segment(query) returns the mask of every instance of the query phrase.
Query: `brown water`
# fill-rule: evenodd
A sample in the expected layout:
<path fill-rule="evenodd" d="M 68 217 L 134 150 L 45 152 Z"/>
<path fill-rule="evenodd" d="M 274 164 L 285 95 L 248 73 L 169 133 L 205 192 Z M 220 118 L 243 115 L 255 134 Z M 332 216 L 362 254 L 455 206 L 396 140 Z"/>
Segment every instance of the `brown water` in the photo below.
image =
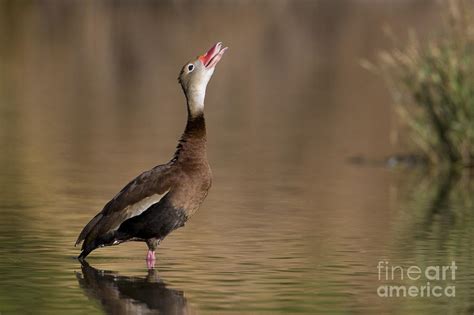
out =
<path fill-rule="evenodd" d="M 382 30 L 388 24 L 404 39 L 410 25 L 425 34 L 434 27 L 440 9 L 435 2 L 423 1 L 212 2 L 41 2 L 1 2 L 0 12 L 0 314 L 29 313 L 52 314 L 106 313 L 217 314 L 235 313 L 378 314 L 471 314 L 474 309 L 474 269 L 473 262 L 474 206 L 472 185 L 465 176 L 427 175 L 420 169 L 396 169 L 349 163 L 351 155 L 379 159 L 404 148 L 397 140 L 395 117 L 389 108 L 390 98 L 380 79 L 361 68 L 358 62 L 389 46 Z M 148 271 L 145 264 L 146 245 L 133 243 L 95 251 L 83 267 L 74 257 L 80 252 L 72 246 L 83 225 L 128 181 L 142 171 L 169 160 L 185 122 L 184 100 L 176 80 L 180 67 L 219 39 L 231 48 L 218 66 L 208 89 L 206 108 L 209 136 L 209 154 L 214 176 L 213 188 L 202 208 L 185 227 L 169 236 L 159 249 L 156 269 Z M 383 259 L 404 266 L 448 265 L 454 260 L 458 267 L 455 281 L 440 283 L 456 285 L 456 297 L 379 298 L 378 293 L 377 263 Z"/>

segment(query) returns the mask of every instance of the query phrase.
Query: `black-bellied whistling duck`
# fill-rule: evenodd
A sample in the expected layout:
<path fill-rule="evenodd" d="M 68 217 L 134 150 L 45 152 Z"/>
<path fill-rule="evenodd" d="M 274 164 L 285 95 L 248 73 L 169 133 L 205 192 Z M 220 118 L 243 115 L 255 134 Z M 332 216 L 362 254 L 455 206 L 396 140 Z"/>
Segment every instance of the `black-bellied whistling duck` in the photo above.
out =
<path fill-rule="evenodd" d="M 168 163 L 157 166 L 141 174 L 129 183 L 111 200 L 104 207 L 83 229 L 76 242 L 76 246 L 84 241 L 79 259 L 84 259 L 90 252 L 99 247 L 119 244 L 128 241 L 143 241 L 147 243 L 148 247 L 147 261 L 153 265 L 155 258 L 155 251 L 160 242 L 172 231 L 183 226 L 199 207 L 207 195 L 211 185 L 211 172 L 206 153 L 206 131 L 204 115 L 204 101 L 207 84 L 212 76 L 216 65 L 220 60 L 228 47 L 223 48 L 222 43 L 217 43 L 205 54 L 192 61 L 188 62 L 182 69 L 178 79 L 187 100 L 188 117 L 185 130 L 178 144 L 177 149 L 172 159 Z"/>

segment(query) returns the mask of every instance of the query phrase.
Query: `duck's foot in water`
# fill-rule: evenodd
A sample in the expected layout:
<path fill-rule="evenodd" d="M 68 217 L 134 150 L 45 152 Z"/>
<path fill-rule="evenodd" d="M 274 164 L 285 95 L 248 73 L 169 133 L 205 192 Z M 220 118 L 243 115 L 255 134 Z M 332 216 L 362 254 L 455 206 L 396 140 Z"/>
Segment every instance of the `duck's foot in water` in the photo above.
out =
<path fill-rule="evenodd" d="M 155 263 L 156 259 L 155 256 L 155 251 L 153 251 L 149 250 L 147 254 L 146 263 L 147 261 L 147 267 L 148 269 L 152 269 L 155 267 Z"/>

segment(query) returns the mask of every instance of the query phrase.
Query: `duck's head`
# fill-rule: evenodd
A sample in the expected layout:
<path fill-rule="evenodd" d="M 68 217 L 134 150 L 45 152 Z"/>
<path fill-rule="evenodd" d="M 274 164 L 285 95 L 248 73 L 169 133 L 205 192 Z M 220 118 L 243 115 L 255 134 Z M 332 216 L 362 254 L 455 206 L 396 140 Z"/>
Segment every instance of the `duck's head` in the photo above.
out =
<path fill-rule="evenodd" d="M 188 103 L 188 107 L 190 114 L 194 116 L 202 112 L 204 108 L 204 99 L 207 85 L 214 72 L 215 67 L 222 57 L 224 53 L 228 48 L 221 45 L 223 44 L 219 42 L 209 49 L 209 51 L 184 65 L 181 71 L 178 79 L 182 87 Z"/>

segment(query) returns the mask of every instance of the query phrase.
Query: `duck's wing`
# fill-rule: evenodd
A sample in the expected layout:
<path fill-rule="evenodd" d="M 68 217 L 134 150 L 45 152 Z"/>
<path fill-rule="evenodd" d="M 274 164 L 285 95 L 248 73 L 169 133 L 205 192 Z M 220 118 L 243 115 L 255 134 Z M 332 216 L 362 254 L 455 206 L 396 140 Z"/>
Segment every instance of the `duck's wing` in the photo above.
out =
<path fill-rule="evenodd" d="M 121 223 L 130 218 L 139 215 L 149 207 L 159 201 L 164 194 L 170 189 L 173 181 L 173 166 L 168 164 L 156 166 L 152 169 L 141 174 L 129 183 L 111 200 L 104 206 L 103 210 L 96 215 L 82 230 L 76 242 L 76 246 L 84 240 L 83 249 L 97 238 L 117 229 Z"/>

